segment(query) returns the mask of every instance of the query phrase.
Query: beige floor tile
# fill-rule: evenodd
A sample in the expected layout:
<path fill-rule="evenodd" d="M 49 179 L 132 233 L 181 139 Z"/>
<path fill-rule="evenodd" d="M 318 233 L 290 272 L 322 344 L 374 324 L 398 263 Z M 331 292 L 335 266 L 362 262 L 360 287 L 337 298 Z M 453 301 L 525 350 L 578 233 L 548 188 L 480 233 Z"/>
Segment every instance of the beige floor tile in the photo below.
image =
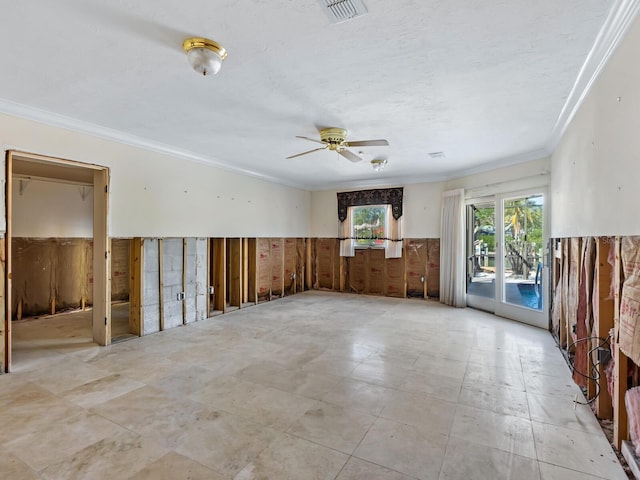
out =
<path fill-rule="evenodd" d="M 36 370 L 29 372 L 23 377 L 54 393 L 59 393 L 86 384 L 104 377 L 108 375 L 107 371 L 91 365 L 67 358 L 49 364 Z"/>
<path fill-rule="evenodd" d="M 494 385 L 477 383 L 476 384 L 468 383 L 463 385 L 458 401 L 462 405 L 470 406 L 503 414 L 516 416 L 528 419 L 530 418 L 529 409 L 526 392 L 504 387 Z"/>
<path fill-rule="evenodd" d="M 513 454 L 535 459 L 536 452 L 530 420 L 462 405 L 458 405 L 450 435 L 459 439 L 466 440 L 482 445 L 502 450 Z"/>
<path fill-rule="evenodd" d="M 5 448 L 13 453 L 36 471 L 40 471 L 50 464 L 54 463 L 60 459 L 77 452 L 98 441 L 125 431 L 125 429 L 99 416 L 83 411 L 77 415 L 51 423 L 42 428 L 6 444 Z"/>
<path fill-rule="evenodd" d="M 362 460 L 355 457 L 351 457 L 336 479 L 337 480 L 411 480 L 416 477 L 410 477 L 395 471 Z"/>
<path fill-rule="evenodd" d="M 464 385 L 467 387 L 480 383 L 515 389 L 521 391 L 525 391 L 525 385 L 523 375 L 520 370 L 489 365 L 478 364 L 469 362 L 464 379 Z"/>
<path fill-rule="evenodd" d="M 456 403 L 449 402 L 430 396 L 399 391 L 394 391 L 380 415 L 382 417 L 400 423 L 421 427 L 428 427 L 429 432 L 449 435 L 456 409 Z"/>
<path fill-rule="evenodd" d="M 3 478 L 14 480 L 36 480 L 40 478 L 35 471 L 32 470 L 29 466 L 14 455 L 4 451 L 0 457 L 0 472 Z"/>
<path fill-rule="evenodd" d="M 496 367 L 517 370 L 522 370 L 520 357 L 514 344 L 514 350 L 506 350 L 488 347 L 489 348 L 476 347 L 472 350 L 467 361 L 470 363 Z"/>
<path fill-rule="evenodd" d="M 602 477 L 597 477 L 585 473 L 567 469 L 541 462 L 539 464 L 541 475 L 541 480 L 606 480 Z"/>
<path fill-rule="evenodd" d="M 618 479 L 620 471 L 611 449 L 588 412 L 573 410 L 572 400 L 579 389 L 573 384 L 564 360 L 548 332 L 470 309 L 453 309 L 432 301 L 417 301 L 326 292 L 307 292 L 200 322 L 105 347 L 92 344 L 90 312 L 14 323 L 14 374 L 0 377 L 0 443 L 6 455 L 0 457 L 0 478 L 7 470 L 13 478 L 34 478 L 34 469 L 13 454 L 13 449 L 47 478 L 179 478 L 182 474 L 196 478 L 316 478 L 404 480 L 422 478 L 444 478 L 505 478 L 518 469 L 526 480 L 538 458 L 543 480 Z"/>
<path fill-rule="evenodd" d="M 200 366 L 189 366 L 171 373 L 154 381 L 150 385 L 176 398 L 188 398 L 196 395 L 221 376 L 218 373 Z"/>
<path fill-rule="evenodd" d="M 359 361 L 354 361 L 347 357 L 338 357 L 324 353 L 305 364 L 302 369 L 306 371 L 327 374 L 342 377 L 346 377 L 350 375 L 360 363 Z"/>
<path fill-rule="evenodd" d="M 410 373 L 404 380 L 398 389 L 409 392 L 429 395 L 447 401 L 456 402 L 459 396 L 462 384 L 462 379 L 458 378 L 453 378 L 449 376 L 437 374 L 422 375 L 417 373 Z"/>
<path fill-rule="evenodd" d="M 61 396 L 71 402 L 85 408 L 89 408 L 110 400 L 144 386 L 143 383 L 133 380 L 120 374 L 112 374 L 62 393 Z"/>
<path fill-rule="evenodd" d="M 0 444 L 8 442 L 30 433 L 40 430 L 77 414 L 79 410 L 77 406 L 58 397 L 43 389 L 35 395 L 37 396 L 28 398 L 21 396 L 16 397 L 15 401 L 4 406 L 0 415 Z"/>
<path fill-rule="evenodd" d="M 448 359 L 431 355 L 427 353 L 420 356 L 412 366 L 411 368 L 420 374 L 427 376 L 433 374 L 448 376 L 457 379 L 463 379 L 467 368 L 467 362 Z"/>
<path fill-rule="evenodd" d="M 542 423 L 532 422 L 538 458 L 542 462 L 548 463 L 611 480 L 626 480 L 627 477 L 620 465 L 606 438 L 602 432 L 596 434 L 569 429 Z"/>
<path fill-rule="evenodd" d="M 332 390 L 322 397 L 323 401 L 369 414 L 378 416 L 393 394 L 394 390 L 384 387 L 370 384 L 366 382 L 358 380 L 346 378 L 336 385 Z"/>
<path fill-rule="evenodd" d="M 240 471 L 233 479 L 237 480 L 277 479 L 282 480 L 333 480 L 349 458 L 347 455 L 300 438 L 282 434 L 278 440 L 273 443 L 266 449 L 253 461 Z"/>
<path fill-rule="evenodd" d="M 350 375 L 353 378 L 374 384 L 380 385 L 389 388 L 398 388 L 404 381 L 407 376 L 411 371 L 408 369 L 381 361 L 366 361 L 366 360 L 356 367 Z"/>
<path fill-rule="evenodd" d="M 596 433 L 600 433 L 602 430 L 599 423 L 589 406 L 574 403 L 571 399 L 564 397 L 538 395 L 531 393 L 527 394 L 530 413 L 533 421 L 555 425 L 567 428 Z"/>
<path fill-rule="evenodd" d="M 188 438 L 188 434 L 193 425 L 197 424 L 201 426 L 213 424 L 221 416 L 221 412 L 197 402 L 186 399 L 179 399 L 165 394 L 160 390 L 147 386 L 95 407 L 92 411 L 126 428 L 139 434 L 155 438 L 157 442 L 168 448 L 173 449 L 179 448 Z"/>
<path fill-rule="evenodd" d="M 359 458 L 420 479 L 437 479 L 443 460 L 448 436 L 430 433 L 425 429 L 403 424 L 380 418 L 376 421 L 354 453 L 354 456 Z"/>
<path fill-rule="evenodd" d="M 562 377 L 525 373 L 524 377 L 527 393 L 546 395 L 559 396 L 573 400 L 577 396 L 584 401 L 584 398 L 580 389 L 573 381 L 570 376 Z"/>
<path fill-rule="evenodd" d="M 232 477 L 245 466 L 256 458 L 279 435 L 276 431 L 229 413 L 219 412 L 218 417 L 203 421 L 199 420 L 186 427 L 180 436 L 180 440 L 175 450 L 179 453 L 196 461 L 216 471 L 226 477 Z"/>
<path fill-rule="evenodd" d="M 540 474 L 537 460 L 524 457 L 493 448 L 451 437 L 449 440 L 439 480 L 465 480 L 472 479 L 503 480 L 540 480 Z"/>
<path fill-rule="evenodd" d="M 261 362 L 249 366 L 238 372 L 236 376 L 243 379 L 288 392 L 293 393 L 315 399 L 319 399 L 329 391 L 342 379 L 336 376 L 325 374 L 305 371 L 299 368 L 292 369 L 275 362 Z"/>
<path fill-rule="evenodd" d="M 208 468 L 188 458 L 174 452 L 170 452 L 164 456 L 148 465 L 143 469 L 126 480 L 224 480 L 223 476 Z"/>
<path fill-rule="evenodd" d="M 110 478 L 126 478 L 142 469 L 168 452 L 152 440 L 127 431 L 101 440 L 72 455 L 60 460 L 44 469 L 40 474 L 44 479 L 57 480 L 98 480 Z"/>
<path fill-rule="evenodd" d="M 306 412 L 286 431 L 291 434 L 348 454 L 353 452 L 374 422 L 376 417 L 359 412 L 323 402 L 318 402 Z"/>

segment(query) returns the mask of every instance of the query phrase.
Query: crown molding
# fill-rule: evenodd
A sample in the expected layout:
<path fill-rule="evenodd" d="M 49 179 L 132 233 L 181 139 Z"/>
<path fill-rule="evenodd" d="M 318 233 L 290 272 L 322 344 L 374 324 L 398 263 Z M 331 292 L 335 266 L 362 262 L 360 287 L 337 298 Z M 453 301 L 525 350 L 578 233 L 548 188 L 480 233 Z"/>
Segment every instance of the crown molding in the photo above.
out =
<path fill-rule="evenodd" d="M 581 69 L 570 93 L 553 128 L 547 147 L 548 151 L 552 153 L 556 148 L 574 117 L 596 80 L 634 20 L 640 10 L 640 0 L 615 0 L 613 5 Z"/>
<path fill-rule="evenodd" d="M 72 131 L 83 134 L 163 154 L 169 156 L 211 166 L 272 183 L 305 190 L 309 190 L 309 186 L 291 182 L 255 171 L 229 165 L 217 159 L 179 148 L 126 133 L 121 131 L 82 121 L 62 115 L 10 101 L 0 98 L 0 113 L 17 117 L 47 125 Z"/>
<path fill-rule="evenodd" d="M 367 179 L 336 183 L 326 186 L 311 186 L 310 191 L 326 191 L 344 189 L 352 189 L 387 187 L 391 185 L 407 185 L 423 183 L 429 183 L 444 182 L 467 176 L 486 172 L 535 160 L 538 160 L 549 156 L 549 151 L 545 148 L 541 148 L 479 165 L 471 168 L 458 170 L 449 174 L 426 176 L 401 176 Z"/>

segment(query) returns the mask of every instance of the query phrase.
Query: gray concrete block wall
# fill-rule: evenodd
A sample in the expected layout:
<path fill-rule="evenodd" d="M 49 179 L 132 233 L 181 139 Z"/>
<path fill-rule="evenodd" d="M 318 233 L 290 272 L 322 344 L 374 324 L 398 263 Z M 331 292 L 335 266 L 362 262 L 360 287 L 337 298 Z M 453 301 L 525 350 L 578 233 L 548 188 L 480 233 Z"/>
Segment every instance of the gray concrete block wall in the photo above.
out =
<path fill-rule="evenodd" d="M 207 238 L 199 238 L 195 240 L 196 252 L 196 321 L 207 319 L 208 272 L 207 263 Z"/>
<path fill-rule="evenodd" d="M 163 246 L 163 302 L 164 328 L 169 329 L 183 324 L 183 301 L 178 299 L 178 293 L 185 292 L 186 323 L 190 323 L 206 319 L 207 315 L 206 307 L 207 303 L 208 276 L 207 265 L 207 238 L 186 238 L 186 289 L 183 285 L 183 238 L 167 238 L 162 240 Z M 159 288 L 160 282 L 158 240 L 146 238 L 144 242 L 144 288 L 142 301 L 144 314 L 144 335 L 160 331 L 160 299 Z"/>
<path fill-rule="evenodd" d="M 145 335 L 159 331 L 160 319 L 159 271 L 158 240 L 148 238 L 144 240 L 144 264 L 143 283 L 144 289 L 142 293 L 142 307 L 144 319 L 143 332 Z"/>
<path fill-rule="evenodd" d="M 178 295 L 183 291 L 183 238 L 167 238 L 163 240 L 163 286 L 164 316 L 164 328 L 169 329 L 183 324 L 183 301 L 178 299 Z"/>
<path fill-rule="evenodd" d="M 197 276 L 196 253 L 196 238 L 186 238 L 186 264 L 187 270 L 186 274 L 185 297 L 185 323 L 191 323 L 197 321 L 196 302 L 196 280 Z"/>

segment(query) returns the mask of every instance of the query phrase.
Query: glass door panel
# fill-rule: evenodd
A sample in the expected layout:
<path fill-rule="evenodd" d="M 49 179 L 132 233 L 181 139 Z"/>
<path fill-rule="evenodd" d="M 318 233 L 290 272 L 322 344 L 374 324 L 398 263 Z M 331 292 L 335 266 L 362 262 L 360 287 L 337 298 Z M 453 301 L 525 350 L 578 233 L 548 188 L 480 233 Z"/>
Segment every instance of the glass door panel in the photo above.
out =
<path fill-rule="evenodd" d="M 496 254 L 495 201 L 483 201 L 467 205 L 467 296 L 469 305 L 486 310 L 493 311 L 496 294 Z"/>
<path fill-rule="evenodd" d="M 544 232 L 544 215 L 543 194 L 534 195 L 504 200 L 504 231 L 503 252 L 504 258 L 503 267 L 504 292 L 503 301 L 512 305 L 541 311 L 543 306 L 542 271 L 543 266 Z"/>
<path fill-rule="evenodd" d="M 499 253 L 497 253 L 497 290 L 495 314 L 543 328 L 547 328 L 549 323 L 547 290 L 548 280 L 548 268 L 544 263 L 547 247 L 548 220 L 545 209 L 546 189 L 538 189 L 505 195 L 498 195 L 497 200 L 498 211 L 495 217 L 503 219 L 500 231 L 496 234 Z"/>

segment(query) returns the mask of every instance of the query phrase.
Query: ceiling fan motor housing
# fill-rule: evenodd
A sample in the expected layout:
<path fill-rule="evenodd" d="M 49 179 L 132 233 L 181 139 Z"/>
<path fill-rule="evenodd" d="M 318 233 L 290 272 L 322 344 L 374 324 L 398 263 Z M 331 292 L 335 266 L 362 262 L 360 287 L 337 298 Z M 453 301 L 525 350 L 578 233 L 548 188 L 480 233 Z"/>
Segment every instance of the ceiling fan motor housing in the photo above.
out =
<path fill-rule="evenodd" d="M 328 142 L 330 150 L 336 150 L 344 144 L 347 133 L 347 129 L 337 128 L 332 127 L 330 128 L 324 128 L 320 130 L 320 136 L 322 141 Z"/>

